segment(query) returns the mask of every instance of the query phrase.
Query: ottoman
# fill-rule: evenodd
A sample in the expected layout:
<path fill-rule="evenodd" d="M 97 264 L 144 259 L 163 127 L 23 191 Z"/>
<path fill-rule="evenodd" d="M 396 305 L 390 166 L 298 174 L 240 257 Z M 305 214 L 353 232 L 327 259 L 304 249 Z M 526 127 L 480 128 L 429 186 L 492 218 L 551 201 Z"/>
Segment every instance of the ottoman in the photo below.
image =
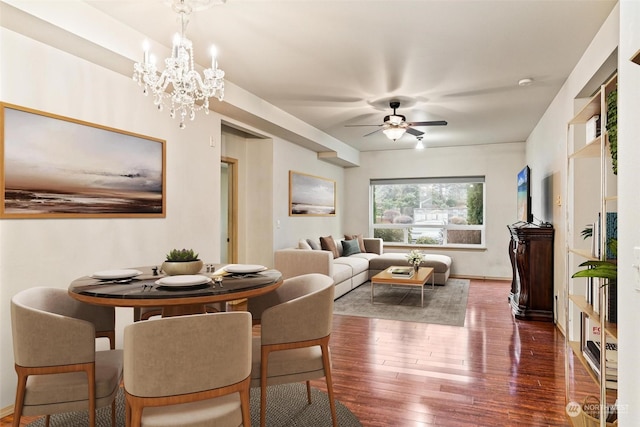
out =
<path fill-rule="evenodd" d="M 424 254 L 424 258 L 421 264 L 422 267 L 429 267 L 434 268 L 434 278 L 435 284 L 441 285 L 445 285 L 450 273 L 450 269 L 452 261 L 451 257 L 445 255 L 431 254 Z M 409 265 L 406 258 L 406 254 L 402 253 L 384 253 L 369 260 L 369 277 L 372 277 L 381 271 L 394 265 L 399 266 Z"/>

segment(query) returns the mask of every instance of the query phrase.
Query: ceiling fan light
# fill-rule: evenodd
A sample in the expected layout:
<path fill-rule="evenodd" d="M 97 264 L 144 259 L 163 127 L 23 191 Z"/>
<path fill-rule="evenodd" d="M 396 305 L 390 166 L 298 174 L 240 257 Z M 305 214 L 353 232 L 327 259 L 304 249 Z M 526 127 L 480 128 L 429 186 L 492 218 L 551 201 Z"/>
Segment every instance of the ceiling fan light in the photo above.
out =
<path fill-rule="evenodd" d="M 385 123 L 396 126 L 401 124 L 402 123 L 406 121 L 405 116 L 401 115 L 394 115 L 396 114 L 392 115 L 385 116 L 384 121 Z"/>
<path fill-rule="evenodd" d="M 406 129 L 402 127 L 389 127 L 385 129 L 384 128 L 383 132 L 390 140 L 395 141 L 404 135 Z"/>
<path fill-rule="evenodd" d="M 423 150 L 425 148 L 422 140 L 420 138 L 417 143 L 415 148 L 418 150 Z"/>

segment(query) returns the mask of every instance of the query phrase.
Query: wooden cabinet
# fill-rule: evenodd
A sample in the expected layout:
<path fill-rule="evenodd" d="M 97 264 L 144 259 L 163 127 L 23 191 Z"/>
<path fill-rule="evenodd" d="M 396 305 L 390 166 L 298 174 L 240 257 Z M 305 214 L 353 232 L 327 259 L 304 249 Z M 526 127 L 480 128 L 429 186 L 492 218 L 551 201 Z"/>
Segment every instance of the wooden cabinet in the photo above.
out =
<path fill-rule="evenodd" d="M 510 302 L 514 316 L 520 320 L 554 321 L 553 274 L 553 251 L 554 229 L 550 226 L 538 226 L 531 224 L 515 224 L 508 227 L 511 235 L 509 251 L 513 274 L 510 298 Z"/>

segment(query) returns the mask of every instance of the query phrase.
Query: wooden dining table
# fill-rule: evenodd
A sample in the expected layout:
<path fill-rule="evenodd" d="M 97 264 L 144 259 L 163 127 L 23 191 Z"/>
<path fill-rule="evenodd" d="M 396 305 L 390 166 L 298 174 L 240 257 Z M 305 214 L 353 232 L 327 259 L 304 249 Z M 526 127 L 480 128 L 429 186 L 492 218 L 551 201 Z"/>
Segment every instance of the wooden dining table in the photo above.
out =
<path fill-rule="evenodd" d="M 168 317 L 189 314 L 205 313 L 207 304 L 251 298 L 274 290 L 281 285 L 283 280 L 280 272 L 272 269 L 250 274 L 202 273 L 197 274 L 211 278 L 217 276 L 222 278 L 221 282 L 212 280 L 202 284 L 183 286 L 163 286 L 159 280 L 168 276 L 157 272 L 153 266 L 131 268 L 142 272 L 134 277 L 122 279 L 99 279 L 88 275 L 73 280 L 67 289 L 72 298 L 91 304 L 104 306 L 141 308 L 146 307 L 162 307 L 162 317 Z M 222 264 L 217 271 L 221 270 Z"/>

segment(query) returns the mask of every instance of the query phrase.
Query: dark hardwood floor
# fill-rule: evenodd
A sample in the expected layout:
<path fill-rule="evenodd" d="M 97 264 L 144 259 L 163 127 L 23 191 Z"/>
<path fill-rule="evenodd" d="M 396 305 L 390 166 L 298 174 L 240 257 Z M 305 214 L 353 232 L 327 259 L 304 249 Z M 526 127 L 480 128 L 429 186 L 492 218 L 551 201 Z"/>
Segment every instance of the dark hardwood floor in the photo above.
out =
<path fill-rule="evenodd" d="M 564 391 L 564 347 L 563 336 L 552 323 L 520 321 L 513 319 L 507 300 L 511 283 L 501 281 L 471 280 L 465 327 L 456 327 L 335 315 L 331 342 L 334 385 L 337 398 L 359 418 L 364 426 L 540 426 L 570 426 L 565 414 Z M 2 427 L 10 425 L 11 417 L 5 417 L 0 423 Z M 324 380 L 312 382 L 315 387 L 324 389 Z M 34 417 L 20 423 L 25 426 Z"/>

